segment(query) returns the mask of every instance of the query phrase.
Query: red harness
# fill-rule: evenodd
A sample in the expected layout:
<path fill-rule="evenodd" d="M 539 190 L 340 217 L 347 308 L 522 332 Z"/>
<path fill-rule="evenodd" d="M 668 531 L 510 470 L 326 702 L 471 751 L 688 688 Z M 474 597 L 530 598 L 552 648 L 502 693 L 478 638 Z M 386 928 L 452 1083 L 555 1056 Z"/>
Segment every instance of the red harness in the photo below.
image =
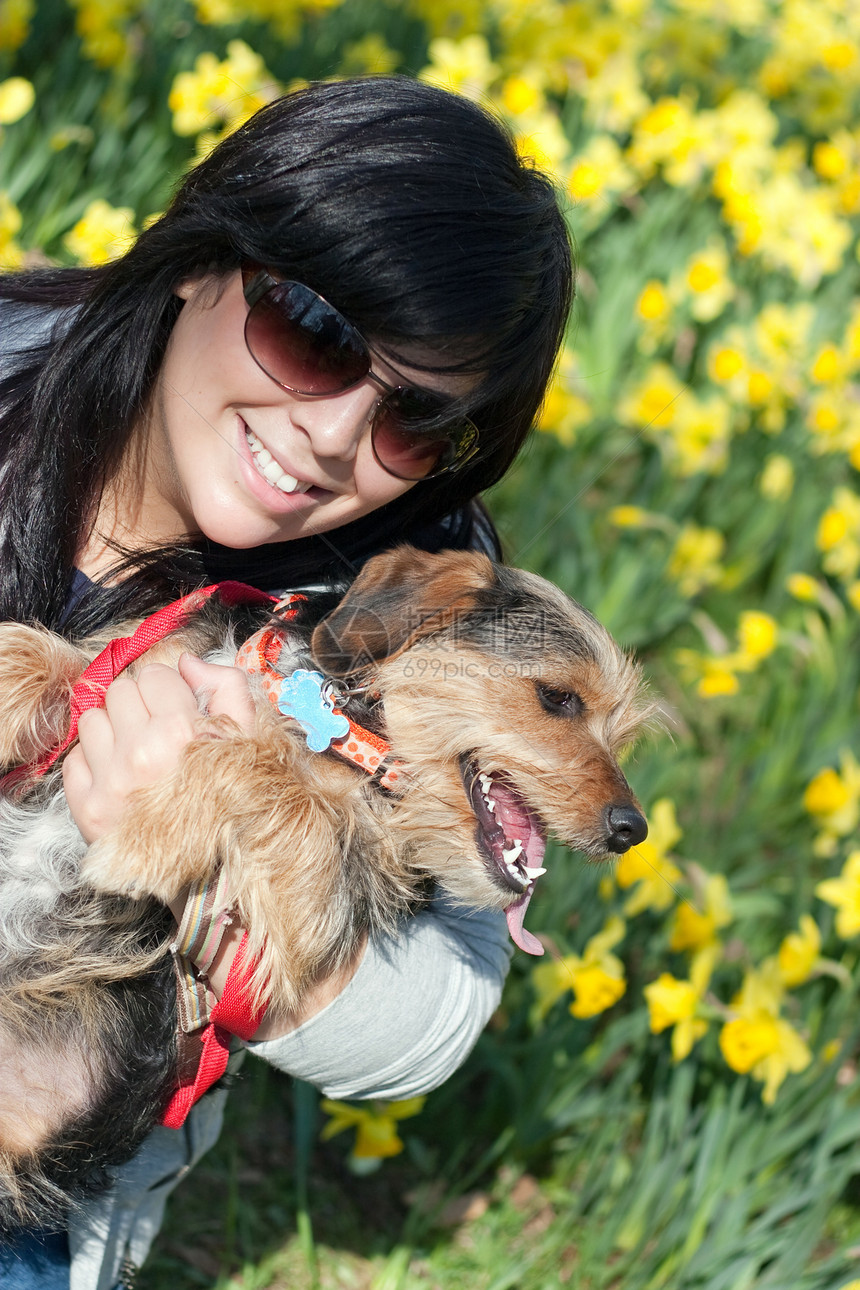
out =
<path fill-rule="evenodd" d="M 192 614 L 199 610 L 215 592 L 228 605 L 253 604 L 284 607 L 286 619 L 296 614 L 295 602 L 305 599 L 299 594 L 282 600 L 242 583 L 227 580 L 195 591 L 148 616 L 130 637 L 114 639 L 84 670 L 72 691 L 69 729 L 63 741 L 36 763 L 11 771 L 0 780 L 0 789 L 8 788 L 25 776 L 42 777 L 77 738 L 79 718 L 85 711 L 103 706 L 108 685 L 126 668 L 173 631 L 185 625 Z M 183 1125 L 192 1106 L 223 1076 L 228 1062 L 231 1036 L 249 1040 L 261 1024 L 266 1008 L 253 1005 L 249 985 L 256 963 L 246 960 L 248 936 L 245 932 L 232 963 L 222 995 L 198 1029 L 202 1044 L 196 1069 L 180 1074 L 180 1087 L 173 1094 L 161 1122 L 165 1127 L 178 1128 Z M 349 718 L 349 733 L 331 744 L 332 749 L 372 776 L 381 770 L 380 784 L 391 789 L 399 776 L 396 764 L 386 764 L 390 746 L 380 737 L 360 727 Z M 282 635 L 265 628 L 250 638 L 237 653 L 236 664 L 259 676 L 270 700 L 277 706 L 277 660 L 285 644 Z"/>

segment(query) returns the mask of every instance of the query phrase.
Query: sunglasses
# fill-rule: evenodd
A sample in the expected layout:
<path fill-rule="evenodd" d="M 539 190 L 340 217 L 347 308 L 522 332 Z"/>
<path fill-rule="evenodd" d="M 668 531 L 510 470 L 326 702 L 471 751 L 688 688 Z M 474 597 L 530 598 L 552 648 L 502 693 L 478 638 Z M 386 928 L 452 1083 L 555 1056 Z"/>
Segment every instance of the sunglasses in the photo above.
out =
<path fill-rule="evenodd" d="M 310 397 L 322 397 L 341 393 L 369 378 L 385 392 L 374 409 L 371 426 L 371 447 L 378 465 L 398 479 L 413 481 L 428 479 L 460 467 L 477 452 L 478 430 L 466 417 L 439 424 L 447 405 L 444 398 L 432 392 L 415 388 L 390 386 L 372 372 L 370 348 L 360 332 L 325 299 L 301 283 L 278 280 L 257 265 L 247 265 L 242 268 L 244 295 L 249 308 L 244 327 L 246 346 L 258 366 L 284 390 Z"/>

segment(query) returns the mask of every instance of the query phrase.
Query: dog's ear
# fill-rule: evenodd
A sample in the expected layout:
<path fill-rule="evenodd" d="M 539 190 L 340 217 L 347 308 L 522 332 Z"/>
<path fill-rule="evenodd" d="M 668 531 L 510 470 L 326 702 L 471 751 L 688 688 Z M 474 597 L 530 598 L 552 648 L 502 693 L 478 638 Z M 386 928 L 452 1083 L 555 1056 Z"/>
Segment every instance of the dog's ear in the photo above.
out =
<path fill-rule="evenodd" d="M 316 626 L 310 646 L 315 661 L 330 676 L 348 676 L 411 645 L 416 640 L 444 629 L 456 615 L 474 606 L 477 595 L 493 581 L 493 567 L 488 557 L 473 551 L 445 551 L 433 554 L 404 545 L 369 559 L 338 607 Z"/>

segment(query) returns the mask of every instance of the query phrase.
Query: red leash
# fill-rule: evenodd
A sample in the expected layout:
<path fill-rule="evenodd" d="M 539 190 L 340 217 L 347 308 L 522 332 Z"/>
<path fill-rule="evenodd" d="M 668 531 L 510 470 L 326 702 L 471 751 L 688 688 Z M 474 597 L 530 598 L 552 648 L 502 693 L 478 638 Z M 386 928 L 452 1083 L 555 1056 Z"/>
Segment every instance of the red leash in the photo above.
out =
<path fill-rule="evenodd" d="M 223 1076 L 228 1063 L 231 1037 L 236 1036 L 244 1040 L 250 1039 L 259 1027 L 265 1013 L 265 1006 L 255 1009 L 248 991 L 248 979 L 253 971 L 254 963 L 245 963 L 248 935 L 246 931 L 231 965 L 223 992 L 211 1013 L 211 1019 L 202 1034 L 202 1051 L 194 1082 L 181 1087 L 173 1094 L 160 1123 L 169 1128 L 179 1128 L 183 1125 L 192 1106 Z"/>

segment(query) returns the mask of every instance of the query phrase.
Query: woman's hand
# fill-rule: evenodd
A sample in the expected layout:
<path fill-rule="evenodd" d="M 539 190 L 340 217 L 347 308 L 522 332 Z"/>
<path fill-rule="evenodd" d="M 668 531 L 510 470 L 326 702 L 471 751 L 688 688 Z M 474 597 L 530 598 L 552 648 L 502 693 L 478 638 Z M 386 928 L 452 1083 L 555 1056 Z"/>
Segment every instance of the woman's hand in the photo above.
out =
<path fill-rule="evenodd" d="M 247 733 L 253 729 L 255 715 L 246 673 L 236 668 L 207 663 L 187 653 L 180 658 L 178 671 L 159 663 L 142 668 L 136 680 L 121 675 L 109 686 L 104 707 L 81 714 L 77 745 L 68 753 L 63 766 L 63 783 L 72 816 L 84 839 L 91 844 L 118 824 L 130 793 L 173 771 L 189 741 L 207 732 L 206 716 L 229 716 Z"/>

